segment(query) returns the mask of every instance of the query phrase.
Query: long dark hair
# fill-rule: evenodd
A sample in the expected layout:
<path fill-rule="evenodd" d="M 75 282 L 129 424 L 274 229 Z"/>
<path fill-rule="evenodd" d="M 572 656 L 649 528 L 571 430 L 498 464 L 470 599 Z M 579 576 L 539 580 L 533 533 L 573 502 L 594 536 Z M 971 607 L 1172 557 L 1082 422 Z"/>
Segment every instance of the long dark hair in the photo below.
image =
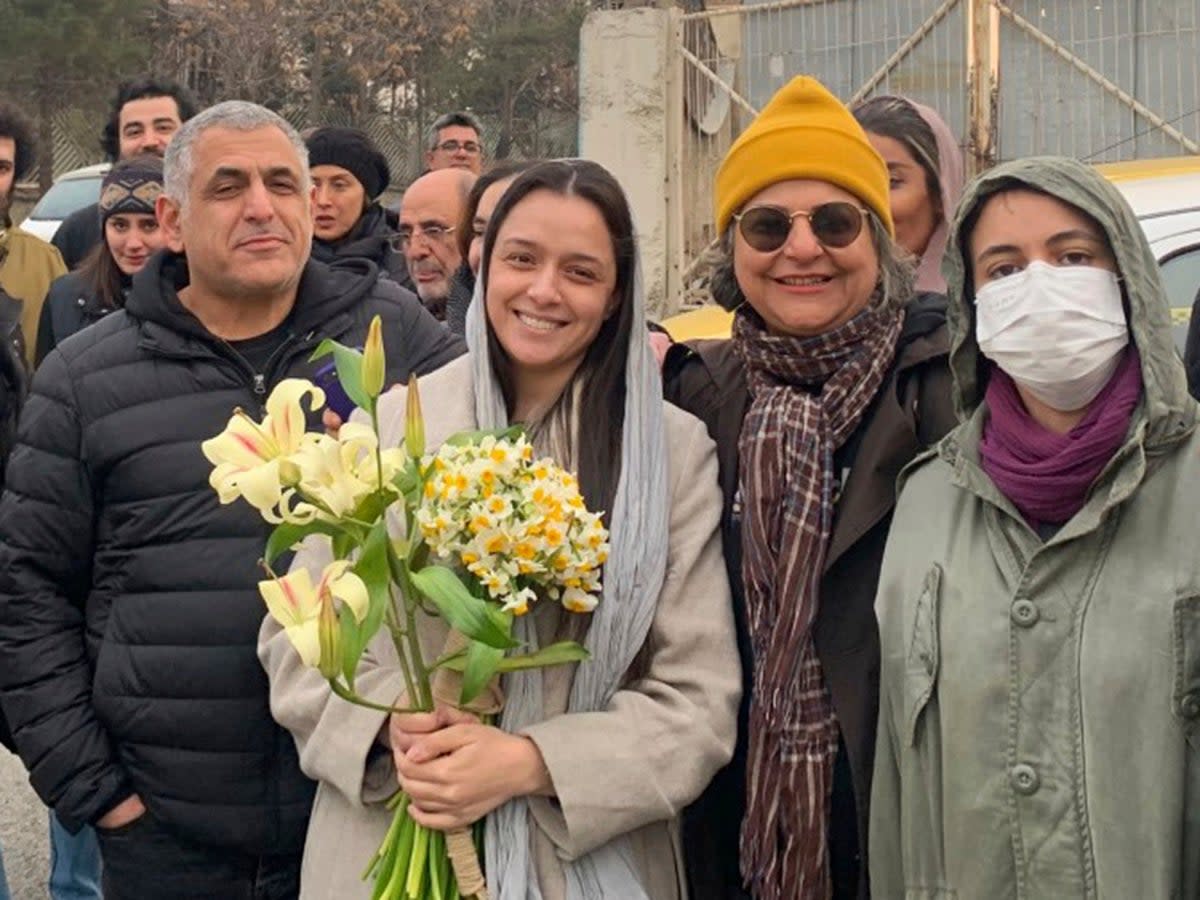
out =
<path fill-rule="evenodd" d="M 581 490 L 590 509 L 610 511 L 620 474 L 621 441 L 626 393 L 625 373 L 633 323 L 636 259 L 636 248 L 631 211 L 624 193 L 615 178 L 599 164 L 583 160 L 556 160 L 536 164 L 522 174 L 506 189 L 487 226 L 480 272 L 485 296 L 493 246 L 499 229 L 512 210 L 530 194 L 541 189 L 563 196 L 577 196 L 589 202 L 602 214 L 611 240 L 616 266 L 616 310 L 603 323 L 572 380 L 557 401 L 558 412 L 578 413 L 566 419 L 578 421 L 573 447 Z M 516 403 L 512 361 L 497 339 L 491 321 L 487 321 L 488 345 L 493 367 L 510 415 Z M 579 389 L 579 410 L 571 410 L 577 385 Z"/>
<path fill-rule="evenodd" d="M 930 201 L 939 210 L 942 202 L 941 171 L 941 160 L 936 137 L 932 129 L 910 101 L 902 97 L 891 95 L 881 95 L 865 101 L 854 108 L 852 113 L 864 131 L 892 139 L 902 144 L 924 172 Z M 949 218 L 953 210 L 943 210 L 942 215 Z"/>
<path fill-rule="evenodd" d="M 102 231 L 100 242 L 92 248 L 79 265 L 78 271 L 88 289 L 98 302 L 102 309 L 109 310 L 122 308 L 124 301 L 124 290 L 127 284 L 127 277 L 119 268 L 108 246 L 106 238 Z"/>
<path fill-rule="evenodd" d="M 457 242 L 461 257 L 464 262 L 468 259 L 470 246 L 474 235 L 474 219 L 484 192 L 495 183 L 519 175 L 541 161 L 537 160 L 519 160 L 498 163 L 478 177 L 469 191 L 461 219 L 456 230 Z"/>

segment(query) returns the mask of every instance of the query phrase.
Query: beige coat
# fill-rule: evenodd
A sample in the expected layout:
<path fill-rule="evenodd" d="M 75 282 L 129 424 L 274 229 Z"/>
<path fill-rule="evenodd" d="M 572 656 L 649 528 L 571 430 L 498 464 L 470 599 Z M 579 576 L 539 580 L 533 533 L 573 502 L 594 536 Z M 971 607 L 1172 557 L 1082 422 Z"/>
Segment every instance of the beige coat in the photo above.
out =
<path fill-rule="evenodd" d="M 715 448 L 699 420 L 671 406 L 665 406 L 671 492 L 669 556 L 666 578 L 648 640 L 652 653 L 603 712 L 567 714 L 565 710 L 574 667 L 545 670 L 545 720 L 523 731 L 538 745 L 554 783 L 556 799 L 531 797 L 532 847 L 545 900 L 565 896 L 560 860 L 572 860 L 623 834 L 630 834 L 648 896 L 657 900 L 685 897 L 677 817 L 732 755 L 741 687 L 729 592 L 718 531 L 721 508 Z M 375 740 L 387 716 L 334 698 L 316 671 L 303 668 L 279 627 L 267 617 L 260 636 L 259 655 L 271 681 L 271 712 L 296 736 L 303 771 L 319 782 L 303 864 L 302 898 L 348 900 L 369 895 L 368 885 L 360 880 L 363 867 L 381 841 L 391 816 L 380 804 L 397 786 L 390 755 L 379 752 Z M 428 446 L 436 446 L 455 431 L 476 427 L 469 361 L 464 357 L 421 381 Z M 375 656 L 360 667 L 359 692 L 384 703 L 401 695 L 401 679 L 389 639 L 381 633 L 368 650 Z M 385 446 L 397 445 L 404 431 L 404 390 L 394 391 L 381 401 L 381 437 Z M 422 622 L 422 642 L 428 657 L 440 651 L 447 634 L 440 620 Z M 320 553 L 305 549 L 295 563 L 320 567 Z M 556 613 L 550 606 L 537 615 Z"/>

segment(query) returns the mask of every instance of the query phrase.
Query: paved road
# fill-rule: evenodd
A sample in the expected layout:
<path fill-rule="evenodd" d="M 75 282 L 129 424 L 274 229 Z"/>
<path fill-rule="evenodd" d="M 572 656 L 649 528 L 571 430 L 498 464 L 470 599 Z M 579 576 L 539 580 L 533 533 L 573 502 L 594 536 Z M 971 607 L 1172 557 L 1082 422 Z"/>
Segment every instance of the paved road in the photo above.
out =
<path fill-rule="evenodd" d="M 48 894 L 45 886 L 48 873 L 48 856 L 47 813 L 29 786 L 25 771 L 17 757 L 0 748 L 0 839 L 12 900 L 46 900 Z"/>

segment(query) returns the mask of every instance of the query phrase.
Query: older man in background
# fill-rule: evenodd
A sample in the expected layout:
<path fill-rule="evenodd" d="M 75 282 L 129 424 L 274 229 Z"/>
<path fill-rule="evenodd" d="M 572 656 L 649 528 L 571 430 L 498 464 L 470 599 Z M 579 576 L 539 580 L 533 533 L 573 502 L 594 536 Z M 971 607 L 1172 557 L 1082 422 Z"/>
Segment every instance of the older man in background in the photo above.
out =
<path fill-rule="evenodd" d="M 432 123 L 427 132 L 426 164 L 429 171 L 451 168 L 463 169 L 478 175 L 482 171 L 483 159 L 482 127 L 477 117 L 465 112 L 451 112 L 441 116 Z"/>
<path fill-rule="evenodd" d="M 399 215 L 399 244 L 405 256 L 410 277 L 423 304 L 439 320 L 445 320 L 446 304 L 451 293 L 453 279 L 463 259 L 454 232 L 463 225 L 462 220 L 470 191 L 476 179 L 474 173 L 456 168 L 448 168 L 427 173 L 416 180 L 404 194 Z"/>

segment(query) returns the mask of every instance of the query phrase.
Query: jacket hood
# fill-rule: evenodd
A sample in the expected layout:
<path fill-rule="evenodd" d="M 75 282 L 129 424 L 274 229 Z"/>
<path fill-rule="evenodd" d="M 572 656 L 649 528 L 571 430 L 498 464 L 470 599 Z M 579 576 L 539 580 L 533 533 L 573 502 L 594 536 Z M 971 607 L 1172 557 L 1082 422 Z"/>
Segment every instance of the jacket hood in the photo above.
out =
<path fill-rule="evenodd" d="M 1130 336 L 1140 355 L 1145 397 L 1146 443 L 1176 439 L 1197 421 L 1197 407 L 1188 394 L 1184 367 L 1176 352 L 1171 332 L 1169 303 L 1154 256 L 1136 217 L 1123 196 L 1093 168 L 1069 158 L 1034 157 L 999 165 L 974 179 L 965 190 L 951 226 L 951 234 L 943 264 L 949 296 L 950 363 L 955 386 L 955 408 L 961 420 L 968 418 L 981 403 L 986 385 L 986 365 L 976 342 L 974 294 L 966 248 L 966 223 L 974 224 L 977 212 L 990 196 L 1022 185 L 1050 195 L 1084 211 L 1101 225 L 1114 252 L 1129 312 Z"/>
<path fill-rule="evenodd" d="M 378 267 L 368 259 L 349 258 L 330 265 L 311 259 L 305 265 L 298 288 L 296 300 L 292 313 L 293 332 L 304 333 L 343 313 L 347 313 L 372 293 L 379 276 Z M 208 341 L 214 336 L 179 299 L 178 292 L 189 284 L 187 256 L 160 250 L 133 279 L 133 285 L 126 302 L 126 311 L 136 318 L 155 323 L 175 332 L 189 335 Z"/>

